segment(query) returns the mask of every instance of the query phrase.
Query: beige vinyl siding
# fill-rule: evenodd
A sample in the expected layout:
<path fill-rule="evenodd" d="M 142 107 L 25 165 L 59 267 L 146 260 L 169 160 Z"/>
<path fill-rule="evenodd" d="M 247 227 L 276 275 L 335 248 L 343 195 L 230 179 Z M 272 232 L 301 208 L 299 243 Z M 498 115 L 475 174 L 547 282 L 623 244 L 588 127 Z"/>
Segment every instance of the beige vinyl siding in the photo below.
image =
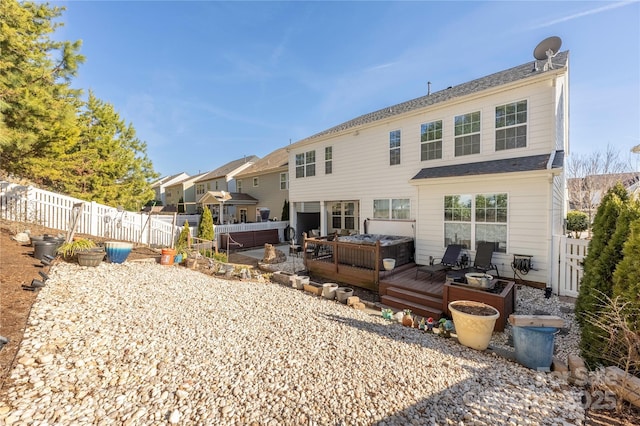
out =
<path fill-rule="evenodd" d="M 513 253 L 533 255 L 534 268 L 539 270 L 529 272 L 526 279 L 539 282 L 546 282 L 548 262 L 547 256 L 549 245 L 548 229 L 549 216 L 548 212 L 550 187 L 548 173 L 532 173 L 525 176 L 516 174 L 495 175 L 488 177 L 449 179 L 435 179 L 419 183 L 417 187 L 418 193 L 418 207 L 420 214 L 416 234 L 416 264 L 427 264 L 429 256 L 441 257 L 444 252 L 444 235 L 443 212 L 445 195 L 508 193 L 508 238 L 507 253 L 494 253 L 493 261 L 499 268 L 501 275 L 513 278 L 513 272 L 510 265 L 513 259 Z M 473 257 L 476 251 L 471 250 Z"/>
<path fill-rule="evenodd" d="M 257 199 L 259 203 L 255 206 L 247 206 L 248 216 L 248 220 L 255 221 L 255 208 L 270 208 L 270 219 L 276 217 L 280 220 L 285 199 L 288 199 L 288 190 L 280 190 L 280 173 L 283 172 L 279 170 L 274 172 L 257 175 L 258 176 L 242 176 L 243 184 L 243 192 Z M 252 184 L 254 177 L 259 177 L 259 186 L 255 187 Z M 243 183 L 247 182 L 251 183 L 249 186 Z"/>

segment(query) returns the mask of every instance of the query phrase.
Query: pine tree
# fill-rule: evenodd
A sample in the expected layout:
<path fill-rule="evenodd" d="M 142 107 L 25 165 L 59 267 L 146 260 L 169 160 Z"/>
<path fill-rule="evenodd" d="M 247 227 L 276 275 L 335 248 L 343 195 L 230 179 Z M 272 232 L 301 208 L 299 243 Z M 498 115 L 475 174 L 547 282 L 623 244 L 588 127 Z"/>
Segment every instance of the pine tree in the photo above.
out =
<path fill-rule="evenodd" d="M 619 263 L 614 273 L 613 280 L 613 297 L 620 297 L 622 302 L 629 302 L 629 306 L 630 310 L 636 313 L 640 312 L 640 258 L 638 255 L 640 252 L 640 219 L 636 219 L 629 225 L 629 235 L 623 247 L 623 258 Z M 640 332 L 640 318 L 635 317 L 629 321 L 635 325 L 635 330 Z"/>

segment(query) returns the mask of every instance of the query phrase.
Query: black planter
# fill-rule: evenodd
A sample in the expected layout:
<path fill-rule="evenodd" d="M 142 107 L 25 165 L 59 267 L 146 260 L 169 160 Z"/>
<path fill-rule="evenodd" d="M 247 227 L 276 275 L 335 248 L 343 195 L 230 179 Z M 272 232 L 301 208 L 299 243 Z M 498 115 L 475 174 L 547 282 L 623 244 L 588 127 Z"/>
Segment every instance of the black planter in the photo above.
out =
<path fill-rule="evenodd" d="M 45 255 L 48 255 L 54 257 L 56 256 L 56 251 L 60 244 L 56 241 L 42 240 L 44 241 L 35 241 L 34 248 L 34 257 L 39 260 L 42 260 Z"/>

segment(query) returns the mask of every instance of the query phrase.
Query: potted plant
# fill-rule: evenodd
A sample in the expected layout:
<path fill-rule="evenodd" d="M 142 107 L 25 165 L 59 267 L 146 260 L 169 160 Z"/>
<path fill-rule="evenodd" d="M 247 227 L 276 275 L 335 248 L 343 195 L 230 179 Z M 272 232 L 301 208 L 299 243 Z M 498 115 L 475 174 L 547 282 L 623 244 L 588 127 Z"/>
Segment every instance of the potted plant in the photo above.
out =
<path fill-rule="evenodd" d="M 392 309 L 388 308 L 383 308 L 381 312 L 383 319 L 387 320 L 391 320 L 393 317 L 393 313 Z"/>
<path fill-rule="evenodd" d="M 96 247 L 96 245 L 94 241 L 84 238 L 76 238 L 72 241 L 63 243 L 57 248 L 56 252 L 62 257 L 67 260 L 71 260 L 75 259 L 78 253 L 90 250 Z"/>
<path fill-rule="evenodd" d="M 495 323 L 500 314 L 498 310 L 491 306 L 483 303 L 472 301 L 459 300 L 450 302 L 449 307 L 459 342 L 464 345 L 477 350 L 485 350 L 488 346 L 494 329 Z"/>

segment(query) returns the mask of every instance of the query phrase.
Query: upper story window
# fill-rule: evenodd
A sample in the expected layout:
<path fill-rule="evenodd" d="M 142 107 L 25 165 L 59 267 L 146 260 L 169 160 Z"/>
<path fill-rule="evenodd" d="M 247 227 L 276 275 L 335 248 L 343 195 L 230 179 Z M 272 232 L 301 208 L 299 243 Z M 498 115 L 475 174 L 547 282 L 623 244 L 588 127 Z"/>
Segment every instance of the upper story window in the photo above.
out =
<path fill-rule="evenodd" d="M 332 174 L 332 147 L 325 147 L 325 174 Z"/>
<path fill-rule="evenodd" d="M 202 195 L 206 192 L 205 189 L 205 184 L 196 184 L 196 194 L 198 195 Z"/>
<path fill-rule="evenodd" d="M 401 150 L 400 152 L 401 136 L 401 130 L 395 130 L 390 132 L 389 137 L 390 161 L 390 165 L 396 165 L 400 164 L 400 158 Z"/>
<path fill-rule="evenodd" d="M 442 120 L 432 121 L 421 125 L 421 161 L 437 159 L 442 159 Z"/>
<path fill-rule="evenodd" d="M 280 173 L 280 190 L 287 190 L 288 188 L 288 173 L 286 172 L 282 172 L 284 173 Z"/>
<path fill-rule="evenodd" d="M 480 132 L 481 128 L 480 123 L 480 111 L 456 116 L 454 120 L 455 128 L 454 132 L 455 136 L 454 144 L 455 156 L 471 155 L 480 153 Z"/>
<path fill-rule="evenodd" d="M 219 186 L 218 181 L 215 181 L 215 189 L 216 191 L 219 190 Z"/>
<path fill-rule="evenodd" d="M 373 201 L 373 214 L 374 218 L 385 219 L 409 219 L 410 215 L 410 199 L 377 199 Z"/>
<path fill-rule="evenodd" d="M 242 180 L 237 180 L 236 183 L 236 188 L 238 193 L 242 193 Z"/>
<path fill-rule="evenodd" d="M 254 177 L 253 180 L 253 185 L 254 187 L 258 187 L 259 185 L 259 179 L 258 177 Z"/>
<path fill-rule="evenodd" d="M 527 100 L 511 103 L 505 105 L 497 106 L 495 118 L 496 136 L 495 147 L 496 151 L 510 149 L 526 147 L 527 117 Z"/>
<path fill-rule="evenodd" d="M 296 178 L 308 177 L 315 176 L 315 165 L 316 161 L 315 156 L 315 150 L 304 153 L 296 154 Z"/>

